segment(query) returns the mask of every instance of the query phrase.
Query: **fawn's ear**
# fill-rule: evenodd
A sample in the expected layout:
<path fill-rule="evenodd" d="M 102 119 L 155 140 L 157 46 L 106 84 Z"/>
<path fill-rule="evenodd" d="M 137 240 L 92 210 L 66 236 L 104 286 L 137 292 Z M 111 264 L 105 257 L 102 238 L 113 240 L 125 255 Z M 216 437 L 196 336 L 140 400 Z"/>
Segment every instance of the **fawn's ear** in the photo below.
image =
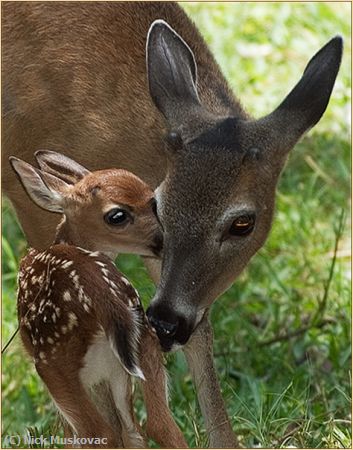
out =
<path fill-rule="evenodd" d="M 163 20 L 156 20 L 152 24 L 148 33 L 147 40 L 147 69 L 149 88 L 150 94 L 154 103 L 168 121 L 171 126 L 178 126 L 192 108 L 200 106 L 196 85 L 197 75 L 197 68 L 193 53 L 189 47 L 181 37 Z"/>
<path fill-rule="evenodd" d="M 65 193 L 71 186 L 62 180 L 52 175 L 44 172 L 21 160 L 15 157 L 10 157 L 9 160 L 12 167 L 17 175 L 29 197 L 39 206 L 44 209 L 52 212 L 63 213 L 65 209 L 63 209 Z"/>
<path fill-rule="evenodd" d="M 70 184 L 74 184 L 81 180 L 82 178 L 90 173 L 90 171 L 72 159 L 60 153 L 52 151 L 46 150 L 39 150 L 34 154 L 40 168 L 47 173 L 51 174 L 57 177 Z"/>

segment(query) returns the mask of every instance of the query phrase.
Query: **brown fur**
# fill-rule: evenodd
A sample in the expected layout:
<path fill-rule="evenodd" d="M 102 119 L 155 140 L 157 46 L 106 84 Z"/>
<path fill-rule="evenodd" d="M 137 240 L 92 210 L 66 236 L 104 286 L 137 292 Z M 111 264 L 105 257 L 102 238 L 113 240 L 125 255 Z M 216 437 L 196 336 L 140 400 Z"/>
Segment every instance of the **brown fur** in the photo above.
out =
<path fill-rule="evenodd" d="M 147 30 L 154 19 L 163 18 L 172 23 L 190 44 L 198 57 L 200 95 L 210 107 L 224 113 L 231 108 L 241 108 L 235 100 L 225 105 L 217 93 L 229 92 L 225 81 L 199 33 L 178 5 L 171 3 L 91 3 L 79 2 L 68 5 L 63 2 L 2 2 L 2 64 L 3 98 L 3 188 L 13 203 L 30 244 L 38 248 L 45 248 L 51 241 L 58 219 L 29 203 L 8 165 L 8 155 L 14 155 L 33 162 L 33 152 L 42 148 L 62 152 L 72 157 L 79 157 L 80 162 L 91 170 L 112 167 L 124 168 L 132 171 L 153 187 L 157 186 L 165 174 L 166 161 L 162 136 L 165 128 L 162 117 L 153 106 L 148 93 L 145 68 L 145 49 Z"/>

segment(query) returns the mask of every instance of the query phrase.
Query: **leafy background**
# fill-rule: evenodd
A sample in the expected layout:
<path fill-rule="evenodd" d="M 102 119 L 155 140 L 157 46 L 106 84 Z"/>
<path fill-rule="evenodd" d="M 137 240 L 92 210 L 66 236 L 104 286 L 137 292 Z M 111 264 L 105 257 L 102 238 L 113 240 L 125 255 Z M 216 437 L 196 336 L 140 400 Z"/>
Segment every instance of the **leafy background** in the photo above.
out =
<path fill-rule="evenodd" d="M 215 357 L 223 393 L 234 429 L 245 447 L 351 448 L 351 350 L 350 193 L 351 53 L 350 2 L 285 2 L 195 3 L 181 4 L 203 33 L 231 86 L 252 115 L 259 117 L 274 109 L 299 79 L 306 64 L 313 54 L 334 35 L 341 34 L 345 40 L 343 63 L 327 111 L 321 121 L 296 147 L 292 152 L 278 188 L 277 210 L 271 234 L 265 246 L 252 261 L 245 272 L 215 304 L 212 311 L 212 320 L 215 332 Z M 24 434 L 28 428 L 31 434 L 60 434 L 55 411 L 46 391 L 16 337 L 2 357 L 2 434 Z M 2 334 L 4 346 L 16 328 L 16 279 L 18 262 L 27 247 L 9 204 L 5 199 L 2 204 L 3 248 L 2 269 L 3 273 Z M 190 445 L 202 447 L 207 445 L 207 438 L 191 380 L 182 353 L 167 357 L 171 383 L 171 408 Z M 154 289 L 139 258 L 124 255 L 117 262 L 141 293 L 144 303 L 148 304 Z M 144 409 L 138 393 L 136 405 L 140 419 L 144 419 Z"/>

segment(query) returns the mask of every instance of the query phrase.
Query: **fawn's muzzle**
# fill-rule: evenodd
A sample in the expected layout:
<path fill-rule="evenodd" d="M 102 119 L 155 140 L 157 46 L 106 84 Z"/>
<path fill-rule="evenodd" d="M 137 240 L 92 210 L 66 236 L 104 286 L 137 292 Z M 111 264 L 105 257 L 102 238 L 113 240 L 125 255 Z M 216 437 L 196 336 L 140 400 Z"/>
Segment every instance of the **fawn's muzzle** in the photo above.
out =
<path fill-rule="evenodd" d="M 184 345 L 188 340 L 193 329 L 193 321 L 191 323 L 183 316 L 174 312 L 170 309 L 160 304 L 154 304 L 148 308 L 146 313 L 150 324 L 155 330 L 159 339 L 163 351 L 167 352 L 172 350 L 173 345 Z"/>

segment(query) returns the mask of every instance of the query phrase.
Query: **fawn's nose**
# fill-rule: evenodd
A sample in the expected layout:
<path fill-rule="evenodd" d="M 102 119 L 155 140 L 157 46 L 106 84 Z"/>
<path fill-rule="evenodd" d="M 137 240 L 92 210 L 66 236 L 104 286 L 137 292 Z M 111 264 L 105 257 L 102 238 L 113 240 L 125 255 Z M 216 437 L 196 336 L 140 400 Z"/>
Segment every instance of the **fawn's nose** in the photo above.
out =
<path fill-rule="evenodd" d="M 184 345 L 189 339 L 192 329 L 185 317 L 180 314 L 178 314 L 162 304 L 152 304 L 147 310 L 146 314 L 150 324 L 155 329 L 161 345 L 162 349 L 167 352 L 170 351 L 175 344 Z"/>

